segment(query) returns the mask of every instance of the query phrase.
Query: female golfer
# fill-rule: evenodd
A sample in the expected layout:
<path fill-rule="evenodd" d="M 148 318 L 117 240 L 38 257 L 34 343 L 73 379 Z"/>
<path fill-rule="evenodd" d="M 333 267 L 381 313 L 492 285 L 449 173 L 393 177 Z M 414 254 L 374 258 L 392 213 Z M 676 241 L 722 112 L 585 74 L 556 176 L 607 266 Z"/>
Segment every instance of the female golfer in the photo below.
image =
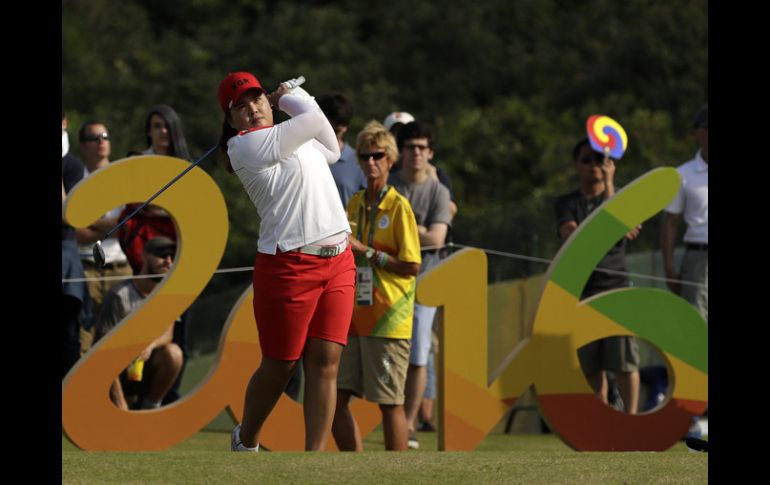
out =
<path fill-rule="evenodd" d="M 298 360 L 302 356 L 306 379 L 304 392 L 305 450 L 323 450 L 330 433 L 335 409 L 337 372 L 342 349 L 346 342 L 352 314 L 356 273 L 353 255 L 348 245 L 349 225 L 328 165 L 339 160 L 339 145 L 331 126 L 313 98 L 302 89 L 285 83 L 268 96 L 254 75 L 244 72 L 227 74 L 218 89 L 219 102 L 225 116 L 220 144 L 226 168 L 238 175 L 261 218 L 257 253 L 253 278 L 254 310 L 263 358 L 247 387 L 242 422 L 232 432 L 231 449 L 235 451 L 258 451 L 260 430 L 284 389 Z M 272 107 L 280 108 L 292 118 L 274 126 Z"/>

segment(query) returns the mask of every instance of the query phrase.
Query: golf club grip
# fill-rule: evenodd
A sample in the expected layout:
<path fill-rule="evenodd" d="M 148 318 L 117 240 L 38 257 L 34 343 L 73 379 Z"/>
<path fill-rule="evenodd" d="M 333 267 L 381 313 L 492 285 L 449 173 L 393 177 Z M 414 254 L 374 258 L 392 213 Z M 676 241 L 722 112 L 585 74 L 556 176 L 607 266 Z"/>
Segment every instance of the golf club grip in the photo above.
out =
<path fill-rule="evenodd" d="M 109 237 L 135 215 L 145 207 L 179 179 L 210 155 L 213 151 L 217 149 L 218 144 L 215 144 L 202 156 L 174 178 L 144 203 L 127 216 L 108 232 L 107 232 L 103 238 L 99 240 L 101 242 Z"/>
<path fill-rule="evenodd" d="M 286 86 L 289 90 L 290 91 L 295 88 L 305 83 L 306 80 L 304 76 L 301 75 L 296 78 L 290 79 L 279 84 L 279 88 L 281 86 Z"/>

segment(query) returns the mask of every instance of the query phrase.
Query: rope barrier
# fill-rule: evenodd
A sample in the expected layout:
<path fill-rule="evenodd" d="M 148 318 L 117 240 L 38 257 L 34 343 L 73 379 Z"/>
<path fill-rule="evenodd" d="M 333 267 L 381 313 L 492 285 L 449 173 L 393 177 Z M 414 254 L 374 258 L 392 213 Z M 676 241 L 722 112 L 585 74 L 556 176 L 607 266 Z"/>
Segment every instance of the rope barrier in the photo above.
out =
<path fill-rule="evenodd" d="M 450 242 L 449 244 L 438 246 L 424 246 L 420 250 L 436 250 L 446 248 L 462 248 L 479 249 L 489 254 L 545 264 L 549 264 L 553 261 L 549 259 L 477 247 Z M 683 285 L 688 285 L 702 287 L 706 288 L 706 285 L 701 283 L 644 274 L 620 271 L 601 268 L 596 268 L 596 271 L 609 274 L 622 275 L 661 282 L 671 282 Z M 106 281 L 132 279 L 150 278 L 159 276 L 160 275 L 149 275 L 121 276 L 111 276 L 91 278 L 78 278 L 62 279 L 62 283 L 69 283 L 95 281 Z M 253 266 L 218 269 L 212 274 L 220 274 L 253 271 Z"/>

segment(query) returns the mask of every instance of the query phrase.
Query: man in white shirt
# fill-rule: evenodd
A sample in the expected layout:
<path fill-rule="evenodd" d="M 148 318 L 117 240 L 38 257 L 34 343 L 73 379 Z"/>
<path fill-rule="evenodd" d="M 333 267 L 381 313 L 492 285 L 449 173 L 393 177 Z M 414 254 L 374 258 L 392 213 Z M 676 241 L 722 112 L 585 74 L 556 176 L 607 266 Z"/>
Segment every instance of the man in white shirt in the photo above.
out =
<path fill-rule="evenodd" d="M 105 263 L 103 267 L 94 262 L 92 245 L 116 225 L 123 206 L 119 206 L 106 214 L 100 219 L 90 226 L 76 229 L 75 235 L 79 246 L 79 252 L 86 278 L 94 278 L 87 283 L 92 303 L 90 318 L 86 318 L 81 327 L 80 334 L 81 353 L 85 353 L 92 345 L 94 331 L 93 322 L 98 315 L 106 294 L 118 281 L 104 278 L 117 276 L 130 277 L 133 273 L 126 257 L 115 235 L 101 242 L 105 255 Z M 98 169 L 108 166 L 110 162 L 111 146 L 109 134 L 105 124 L 99 121 L 91 120 L 83 124 L 79 131 L 80 149 L 85 166 L 83 179 Z"/>
<path fill-rule="evenodd" d="M 694 134 L 700 149 L 692 159 L 677 168 L 682 180 L 680 189 L 673 201 L 665 209 L 661 238 L 661 243 L 666 275 L 669 279 L 686 281 L 693 284 L 682 284 L 670 281 L 668 287 L 694 305 L 708 323 L 708 105 L 704 105 L 697 113 L 694 120 Z M 683 218 L 687 227 L 683 238 L 686 248 L 679 273 L 675 270 L 673 254 L 678 225 Z"/>

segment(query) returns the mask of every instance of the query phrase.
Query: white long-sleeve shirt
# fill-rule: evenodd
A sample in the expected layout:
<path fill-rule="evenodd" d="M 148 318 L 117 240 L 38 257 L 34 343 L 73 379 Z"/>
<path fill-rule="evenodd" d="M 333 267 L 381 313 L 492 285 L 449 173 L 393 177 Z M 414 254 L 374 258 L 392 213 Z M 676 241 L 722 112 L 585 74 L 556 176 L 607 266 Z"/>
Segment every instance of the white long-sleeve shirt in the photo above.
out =
<path fill-rule="evenodd" d="M 349 224 L 328 165 L 337 161 L 340 155 L 338 142 L 330 124 L 314 99 L 287 94 L 279 98 L 279 108 L 293 117 L 277 125 L 243 132 L 228 141 L 228 153 L 232 167 L 240 179 L 261 218 L 258 246 L 259 253 L 276 254 L 276 248 L 286 251 L 317 242 L 335 234 L 351 232 Z"/>

